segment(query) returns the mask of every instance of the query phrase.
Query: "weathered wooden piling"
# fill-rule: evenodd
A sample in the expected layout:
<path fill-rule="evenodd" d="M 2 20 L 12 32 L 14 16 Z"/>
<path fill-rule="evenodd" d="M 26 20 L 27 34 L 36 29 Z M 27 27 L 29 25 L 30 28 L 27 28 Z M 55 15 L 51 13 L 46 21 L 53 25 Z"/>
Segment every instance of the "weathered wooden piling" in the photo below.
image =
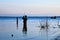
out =
<path fill-rule="evenodd" d="M 16 20 L 17 28 L 18 30 L 18 17 L 16 17 Z"/>

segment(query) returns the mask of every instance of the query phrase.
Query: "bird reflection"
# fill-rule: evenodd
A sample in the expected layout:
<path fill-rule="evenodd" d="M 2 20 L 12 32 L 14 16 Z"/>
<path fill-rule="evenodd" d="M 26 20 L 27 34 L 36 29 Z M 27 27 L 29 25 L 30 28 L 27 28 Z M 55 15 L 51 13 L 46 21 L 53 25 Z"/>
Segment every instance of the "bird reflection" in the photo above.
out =
<path fill-rule="evenodd" d="M 11 34 L 12 37 L 15 35 Z"/>

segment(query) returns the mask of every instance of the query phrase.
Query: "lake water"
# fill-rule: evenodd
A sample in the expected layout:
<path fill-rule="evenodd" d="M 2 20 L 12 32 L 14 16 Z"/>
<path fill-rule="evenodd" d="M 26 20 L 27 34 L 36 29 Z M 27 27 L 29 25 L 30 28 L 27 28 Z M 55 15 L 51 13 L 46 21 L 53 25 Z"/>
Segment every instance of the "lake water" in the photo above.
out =
<path fill-rule="evenodd" d="M 60 25 L 60 22 L 59 22 L 59 24 L 58 24 L 58 21 L 60 21 L 60 20 L 57 19 L 48 19 L 48 24 L 49 26 L 48 26 L 48 29 L 41 29 L 41 24 L 43 25 L 47 24 L 45 22 L 46 20 L 45 19 L 29 19 L 27 20 L 27 33 L 23 33 L 22 30 L 23 29 L 23 20 L 21 19 L 18 20 L 18 29 L 17 30 L 16 19 L 0 19 L 0 40 L 55 40 L 55 38 L 57 38 L 60 35 L 60 29 L 58 25 Z M 13 34 L 13 37 L 11 36 Z M 42 23 L 40 24 L 40 23 Z"/>

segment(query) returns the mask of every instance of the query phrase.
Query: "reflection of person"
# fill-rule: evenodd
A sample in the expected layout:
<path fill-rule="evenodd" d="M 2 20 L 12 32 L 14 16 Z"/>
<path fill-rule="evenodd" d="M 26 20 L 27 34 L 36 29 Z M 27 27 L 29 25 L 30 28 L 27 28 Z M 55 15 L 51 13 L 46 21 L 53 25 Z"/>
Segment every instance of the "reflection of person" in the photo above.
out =
<path fill-rule="evenodd" d="M 27 31 L 27 16 L 26 15 L 22 17 L 23 21 L 23 31 Z"/>

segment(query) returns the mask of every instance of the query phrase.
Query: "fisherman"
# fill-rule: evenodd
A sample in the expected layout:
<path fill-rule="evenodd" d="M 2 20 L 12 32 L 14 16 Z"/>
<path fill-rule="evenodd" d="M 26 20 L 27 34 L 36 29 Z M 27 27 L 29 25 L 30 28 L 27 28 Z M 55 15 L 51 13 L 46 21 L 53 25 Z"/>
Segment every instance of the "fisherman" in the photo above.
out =
<path fill-rule="evenodd" d="M 27 16 L 26 15 L 22 17 L 23 21 L 23 33 L 24 31 L 27 32 Z"/>

